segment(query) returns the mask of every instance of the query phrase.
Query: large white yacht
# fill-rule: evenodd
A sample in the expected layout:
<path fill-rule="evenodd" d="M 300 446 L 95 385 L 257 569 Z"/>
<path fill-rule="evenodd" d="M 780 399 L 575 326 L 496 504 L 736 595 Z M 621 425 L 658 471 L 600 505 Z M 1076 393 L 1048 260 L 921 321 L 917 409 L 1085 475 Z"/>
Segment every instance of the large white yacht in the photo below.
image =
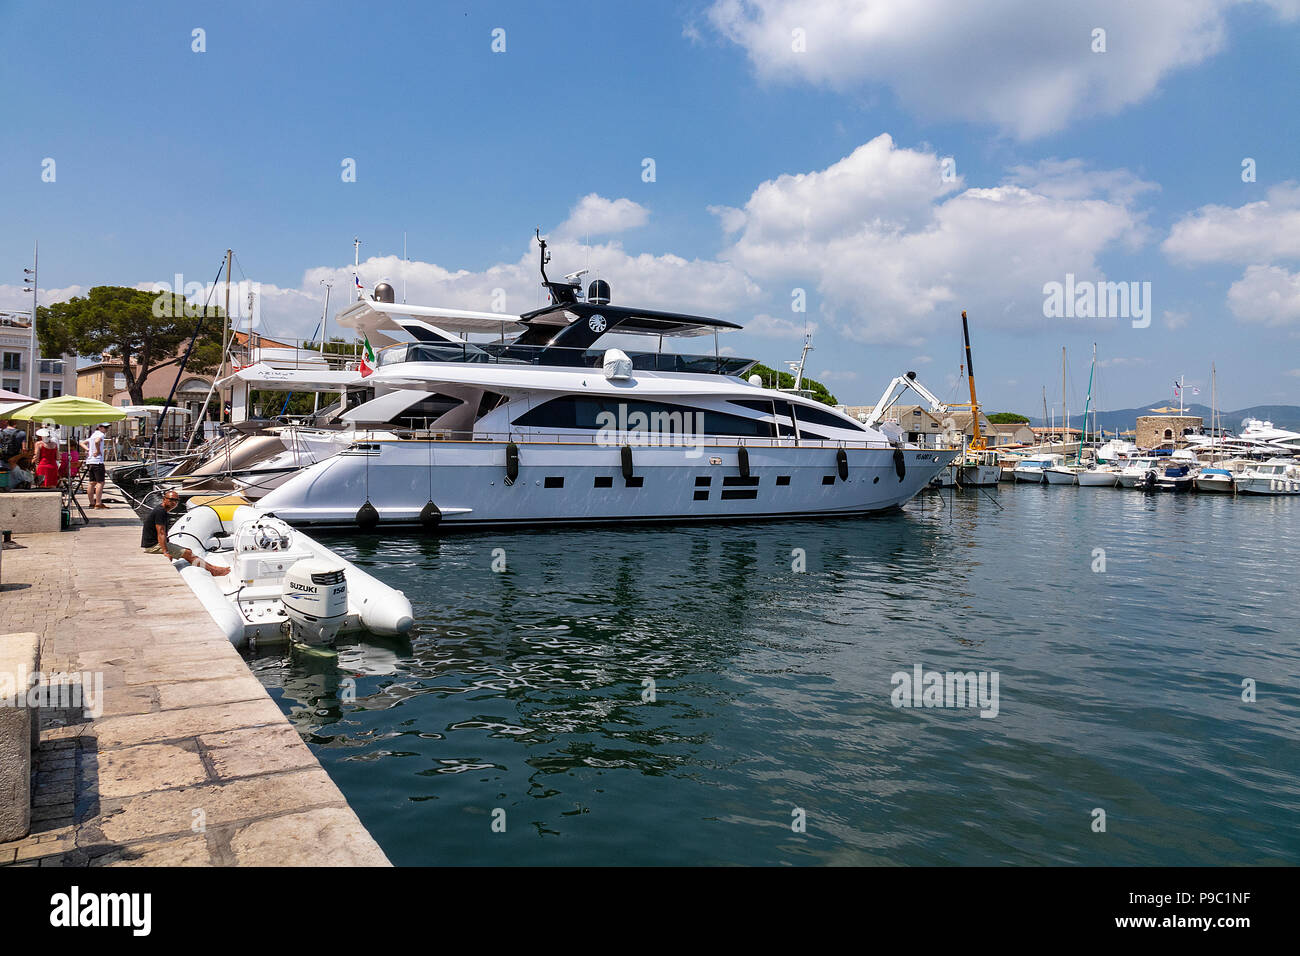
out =
<path fill-rule="evenodd" d="M 1215 434 L 1190 434 L 1185 437 L 1191 447 L 1200 450 L 1214 450 L 1233 453 L 1257 455 L 1282 453 L 1287 454 L 1300 453 L 1300 432 L 1275 427 L 1273 422 L 1249 418 L 1243 420 L 1240 431 L 1235 435 L 1227 433 Z"/>
<path fill-rule="evenodd" d="M 259 500 L 259 506 L 294 524 L 373 528 L 378 525 L 477 526 L 857 515 L 897 508 L 911 499 L 956 457 L 958 448 L 924 448 L 896 440 L 803 395 L 766 388 L 742 377 L 756 362 L 719 353 L 716 335 L 739 326 L 717 319 L 611 305 L 608 284 L 594 280 L 584 296 L 578 280 L 548 281 L 545 268 L 549 258 L 540 235 L 542 279 L 552 302 L 521 317 L 396 304 L 390 292 L 358 302 L 338 316 L 339 324 L 361 330 L 371 342 L 385 343 L 357 404 L 339 417 L 347 422 L 387 422 L 391 435 L 357 440 L 351 447 L 295 474 Z M 606 335 L 637 336 L 660 344 L 671 337 L 713 335 L 714 354 L 696 355 L 595 346 Z M 472 332 L 491 332 L 497 341 L 472 343 Z M 414 342 L 394 341 L 396 329 L 413 336 Z"/>

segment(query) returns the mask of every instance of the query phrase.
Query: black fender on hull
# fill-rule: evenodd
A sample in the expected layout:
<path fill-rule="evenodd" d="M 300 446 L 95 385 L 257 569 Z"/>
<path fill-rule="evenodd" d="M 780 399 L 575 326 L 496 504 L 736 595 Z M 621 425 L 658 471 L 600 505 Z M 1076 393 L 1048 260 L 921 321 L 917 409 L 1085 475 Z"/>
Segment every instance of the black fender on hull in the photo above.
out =
<path fill-rule="evenodd" d="M 506 456 L 506 485 L 512 485 L 519 475 L 520 459 L 519 448 L 515 442 L 511 441 L 507 443 L 505 452 Z"/>
<path fill-rule="evenodd" d="M 358 510 L 355 517 L 355 522 L 362 531 L 371 532 L 378 526 L 380 516 L 378 512 L 368 499 Z"/>

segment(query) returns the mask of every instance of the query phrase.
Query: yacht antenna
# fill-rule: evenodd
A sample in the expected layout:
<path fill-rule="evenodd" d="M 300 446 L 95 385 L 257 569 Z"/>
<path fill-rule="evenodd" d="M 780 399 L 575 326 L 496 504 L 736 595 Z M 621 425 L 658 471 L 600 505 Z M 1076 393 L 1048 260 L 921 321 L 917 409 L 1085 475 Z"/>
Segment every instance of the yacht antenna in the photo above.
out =
<path fill-rule="evenodd" d="M 550 262 L 551 257 L 547 250 L 547 241 L 540 236 L 540 226 L 536 228 L 535 233 L 539 245 L 540 253 L 540 269 L 544 286 L 549 287 L 550 284 L 545 271 L 545 265 Z"/>
<path fill-rule="evenodd" d="M 545 271 L 546 264 L 550 262 L 551 257 L 547 247 L 547 242 L 540 236 L 540 227 L 537 227 L 535 234 L 539 245 L 540 268 L 543 286 L 548 290 L 552 303 L 557 305 L 577 303 L 579 298 L 580 282 L 572 277 L 572 282 L 554 282 L 549 279 Z M 573 275 L 581 276 L 581 272 Z"/>
<path fill-rule="evenodd" d="M 359 237 L 354 237 L 354 285 L 356 288 L 356 294 L 357 301 L 361 301 L 363 297 L 363 292 L 359 282 L 359 277 L 358 273 L 359 267 L 359 250 L 360 242 Z"/>
<path fill-rule="evenodd" d="M 794 374 L 795 379 L 793 389 L 794 392 L 799 392 L 801 388 L 802 377 L 806 360 L 807 353 L 814 349 L 811 345 L 811 330 L 805 329 L 805 341 L 802 350 L 800 359 L 797 363 L 793 362 L 785 362 Z"/>

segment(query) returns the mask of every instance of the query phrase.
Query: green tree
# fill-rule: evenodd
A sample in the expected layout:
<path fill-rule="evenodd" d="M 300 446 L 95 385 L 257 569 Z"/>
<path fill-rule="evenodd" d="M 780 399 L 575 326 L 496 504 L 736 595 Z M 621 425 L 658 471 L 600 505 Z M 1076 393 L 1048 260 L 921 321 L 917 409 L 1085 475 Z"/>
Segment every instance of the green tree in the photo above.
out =
<path fill-rule="evenodd" d="M 126 287 L 96 286 L 87 295 L 37 309 L 37 334 L 43 355 L 73 354 L 99 359 L 108 354 L 114 362 L 121 362 L 132 404 L 144 404 L 143 388 L 151 373 L 179 363 L 184 348 L 194 334 L 201 308 L 175 293 L 155 293 Z M 220 308 L 208 307 L 187 368 L 199 374 L 212 373 L 220 363 L 222 315 Z"/>
<path fill-rule="evenodd" d="M 1017 424 L 1028 423 L 1030 419 L 1015 413 L 1005 412 L 1000 412 L 987 415 L 988 421 L 993 424 Z"/>
<path fill-rule="evenodd" d="M 750 370 L 749 375 L 757 374 L 761 377 L 766 387 L 772 387 L 784 389 L 793 389 L 795 382 L 794 376 L 786 372 L 778 372 L 762 364 L 757 364 Z M 828 405 L 833 406 L 838 403 L 834 395 L 821 383 L 804 375 L 801 381 L 801 389 L 811 392 L 814 399 Z"/>

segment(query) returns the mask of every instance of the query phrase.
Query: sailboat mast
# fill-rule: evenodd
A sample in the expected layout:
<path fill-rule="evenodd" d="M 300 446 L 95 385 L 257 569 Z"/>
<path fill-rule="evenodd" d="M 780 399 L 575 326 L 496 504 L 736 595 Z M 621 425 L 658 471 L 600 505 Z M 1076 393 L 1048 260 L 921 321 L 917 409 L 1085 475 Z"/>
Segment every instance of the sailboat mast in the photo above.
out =
<path fill-rule="evenodd" d="M 1211 424 L 1214 434 L 1216 442 L 1219 446 L 1220 458 L 1222 453 L 1222 449 L 1221 430 L 1218 426 L 1217 399 L 1217 374 L 1214 363 L 1212 361 L 1212 409 Z"/>
<path fill-rule="evenodd" d="M 1062 347 L 1062 385 L 1063 415 L 1061 437 L 1061 441 L 1062 451 L 1064 451 L 1065 444 L 1068 439 L 1068 431 L 1069 423 L 1068 408 L 1066 396 L 1066 348 Z"/>
<path fill-rule="evenodd" d="M 1088 393 L 1083 416 L 1083 426 L 1081 433 L 1076 460 L 1076 464 L 1082 464 L 1082 453 L 1084 442 L 1084 432 L 1086 429 L 1088 411 L 1091 406 L 1092 391 L 1096 362 L 1096 345 L 1094 342 L 1094 351 L 1092 365 L 1090 372 L 1089 380 Z"/>

